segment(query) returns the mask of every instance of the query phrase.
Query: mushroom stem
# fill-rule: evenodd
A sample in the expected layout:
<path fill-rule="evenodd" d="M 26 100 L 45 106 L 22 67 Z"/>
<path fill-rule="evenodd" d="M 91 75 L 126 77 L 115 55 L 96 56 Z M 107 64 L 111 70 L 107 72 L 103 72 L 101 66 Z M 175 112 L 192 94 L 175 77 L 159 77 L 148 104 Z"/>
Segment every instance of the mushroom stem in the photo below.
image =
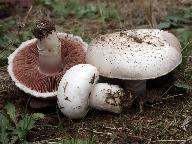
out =
<path fill-rule="evenodd" d="M 47 19 L 42 19 L 37 21 L 35 26 L 33 30 L 33 33 L 37 39 L 37 46 L 39 54 L 39 60 L 40 70 L 44 73 L 50 74 L 58 72 L 62 70 L 62 66 L 61 49 L 61 42 L 58 37 L 56 32 L 55 25 L 55 24 Z"/>
<path fill-rule="evenodd" d="M 40 70 L 45 73 L 54 73 L 62 70 L 62 66 L 61 51 L 61 43 L 55 31 L 54 31 L 46 37 L 42 39 L 38 39 L 37 42 L 37 46 L 39 54 L 39 56 Z"/>
<path fill-rule="evenodd" d="M 127 93 L 127 91 L 130 92 L 130 91 L 134 93 L 132 94 L 136 95 L 134 96 L 140 100 L 138 101 L 142 100 L 142 98 L 146 96 L 146 80 L 126 80 L 124 83 L 124 89 Z"/>

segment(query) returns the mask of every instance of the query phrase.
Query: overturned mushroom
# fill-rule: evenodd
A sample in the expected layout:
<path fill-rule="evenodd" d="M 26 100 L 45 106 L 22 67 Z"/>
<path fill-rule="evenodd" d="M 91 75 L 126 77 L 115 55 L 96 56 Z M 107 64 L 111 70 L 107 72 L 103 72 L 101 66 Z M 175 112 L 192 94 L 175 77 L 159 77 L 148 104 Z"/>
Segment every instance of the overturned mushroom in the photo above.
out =
<path fill-rule="evenodd" d="M 130 92 L 129 95 L 130 96 L 126 96 L 123 89 L 121 88 L 117 85 L 113 85 L 106 83 L 99 83 L 95 85 L 94 88 L 91 93 L 90 98 L 90 106 L 99 110 L 103 110 L 115 113 L 121 113 L 123 109 L 123 108 L 127 107 L 126 108 L 131 106 L 133 101 L 133 98 Z"/>
<path fill-rule="evenodd" d="M 102 35 L 98 37 L 91 42 L 87 51 L 86 58 L 86 62 L 96 67 L 101 75 L 105 77 L 111 78 L 115 78 L 124 80 L 124 90 L 132 89 L 136 95 L 140 97 L 145 96 L 146 92 L 146 80 L 156 78 L 164 75 L 170 72 L 178 66 L 182 62 L 181 48 L 180 44 L 177 38 L 172 34 L 168 32 L 156 29 L 136 29 L 132 30 L 124 31 L 110 34 Z"/>
<path fill-rule="evenodd" d="M 12 79 L 15 83 L 17 87 L 18 87 L 25 92 L 39 98 L 48 98 L 55 97 L 57 93 L 58 85 L 63 75 L 68 69 L 77 64 L 85 63 L 85 53 L 87 48 L 87 44 L 79 37 L 62 33 L 56 33 L 55 26 L 52 22 L 46 19 L 38 20 L 33 31 L 36 38 L 22 43 L 18 49 L 17 49 L 9 56 L 8 61 L 9 65 L 8 67 L 8 71 Z"/>
<path fill-rule="evenodd" d="M 80 64 L 75 66 L 74 66 L 67 71 L 64 75 L 59 85 L 58 90 L 57 98 L 58 100 L 58 105 L 62 113 L 66 116 L 71 119 L 78 119 L 82 118 L 87 114 L 89 106 L 89 97 L 93 88 L 99 77 L 99 74 L 96 67 L 93 66 L 88 64 Z"/>

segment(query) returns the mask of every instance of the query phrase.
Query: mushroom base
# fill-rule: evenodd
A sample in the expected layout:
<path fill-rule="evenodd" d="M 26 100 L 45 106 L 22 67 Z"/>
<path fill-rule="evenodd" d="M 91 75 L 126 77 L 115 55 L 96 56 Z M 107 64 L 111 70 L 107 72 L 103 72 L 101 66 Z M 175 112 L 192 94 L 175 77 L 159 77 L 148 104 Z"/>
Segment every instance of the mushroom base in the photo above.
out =
<path fill-rule="evenodd" d="M 124 90 L 130 92 L 131 92 L 135 95 L 136 99 L 138 97 L 145 97 L 146 95 L 146 90 L 147 92 L 146 87 L 146 80 L 128 80 L 124 81 Z"/>
<path fill-rule="evenodd" d="M 124 87 L 123 88 L 128 95 L 131 92 L 133 94 L 134 98 L 140 98 L 145 97 L 147 92 L 146 85 L 147 80 L 125 80 L 114 78 L 109 78 L 101 76 L 100 75 L 99 83 L 111 83 L 109 84 L 119 85 L 120 87 Z"/>
<path fill-rule="evenodd" d="M 124 87 L 125 93 L 131 93 L 134 98 L 139 102 L 140 110 L 141 112 L 143 108 L 143 103 L 147 93 L 146 84 L 147 80 L 127 80 L 125 81 L 124 82 Z"/>

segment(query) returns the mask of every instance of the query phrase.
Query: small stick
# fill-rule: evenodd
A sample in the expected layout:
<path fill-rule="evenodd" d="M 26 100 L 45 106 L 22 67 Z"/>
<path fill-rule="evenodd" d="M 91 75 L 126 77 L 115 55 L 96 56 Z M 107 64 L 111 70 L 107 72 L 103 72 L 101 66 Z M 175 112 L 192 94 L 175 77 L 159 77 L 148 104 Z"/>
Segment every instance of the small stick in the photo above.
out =
<path fill-rule="evenodd" d="M 158 140 L 154 141 L 150 141 L 153 143 L 160 142 L 186 142 L 186 140 Z"/>
<path fill-rule="evenodd" d="M 174 85 L 170 86 L 161 96 L 163 96 L 169 92 L 169 91 Z"/>
<path fill-rule="evenodd" d="M 189 41 L 181 51 L 181 54 L 187 47 L 187 46 L 191 44 L 192 42 L 192 41 Z"/>
<path fill-rule="evenodd" d="M 35 142 L 33 142 L 34 144 L 43 144 L 43 143 L 57 144 L 60 143 L 59 141 L 62 141 L 62 138 L 54 138 L 55 139 L 41 140 L 41 141 L 35 141 Z M 61 143 L 62 143 L 62 142 Z"/>
<path fill-rule="evenodd" d="M 156 103 L 151 106 L 153 107 L 159 104 L 162 104 L 164 102 L 162 100 L 166 100 L 180 96 L 184 95 L 182 94 L 177 94 L 179 95 L 174 95 L 166 97 L 167 98 L 161 98 L 163 99 L 161 100 L 156 102 Z"/>
<path fill-rule="evenodd" d="M 27 19 L 28 19 L 30 13 L 31 13 L 33 6 L 34 5 L 31 5 L 25 17 L 24 18 L 23 23 L 22 21 L 20 25 L 19 23 L 19 28 L 17 32 L 17 35 L 20 35 L 20 31 L 23 30 L 21 29 L 25 27 Z"/>
<path fill-rule="evenodd" d="M 151 141 L 152 143 L 161 142 L 183 142 L 180 144 L 186 144 L 184 143 L 188 142 L 192 140 L 192 136 L 190 136 L 190 137 L 184 140 L 178 140 L 180 139 L 176 140 L 161 140 Z"/>
<path fill-rule="evenodd" d="M 166 97 L 167 98 L 162 98 L 162 100 L 165 100 L 170 99 L 176 97 L 184 95 L 182 94 L 177 94 L 179 95 L 174 95 Z"/>
<path fill-rule="evenodd" d="M 112 135 L 114 135 L 112 133 L 108 132 L 107 133 L 99 132 L 95 130 L 93 130 L 93 133 L 99 134 Z"/>

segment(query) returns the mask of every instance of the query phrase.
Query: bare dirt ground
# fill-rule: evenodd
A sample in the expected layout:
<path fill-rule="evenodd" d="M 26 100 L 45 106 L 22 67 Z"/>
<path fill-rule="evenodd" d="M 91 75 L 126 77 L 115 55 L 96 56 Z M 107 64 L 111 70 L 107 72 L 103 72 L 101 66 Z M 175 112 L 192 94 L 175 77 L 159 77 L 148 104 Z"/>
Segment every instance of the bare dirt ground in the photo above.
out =
<path fill-rule="evenodd" d="M 53 107 L 48 109 L 33 109 L 28 106 L 30 96 L 25 94 L 16 87 L 9 77 L 5 67 L 0 69 L 1 74 L 0 77 L 0 108 L 2 108 L 5 101 L 9 101 L 15 105 L 19 116 L 23 114 L 26 108 L 28 113 L 39 112 L 45 113 L 46 117 L 42 120 L 38 121 L 35 128 L 31 130 L 27 137 L 28 141 L 39 143 L 44 142 L 41 140 L 58 139 L 70 136 L 77 138 L 88 138 L 92 137 L 95 139 L 95 143 L 105 144 L 109 143 L 113 144 L 142 143 L 167 144 L 174 143 L 172 144 L 183 143 L 192 143 L 192 97 L 190 92 L 185 92 L 184 90 L 176 88 L 173 84 L 174 81 L 183 77 L 182 69 L 178 68 L 174 73 L 156 80 L 152 80 L 148 82 L 148 94 L 144 109 L 141 113 L 137 105 L 133 104 L 132 108 L 119 115 L 94 110 L 90 110 L 88 114 L 84 119 L 76 121 L 70 120 L 68 119 L 58 112 L 57 107 Z M 84 29 L 79 35 L 83 37 L 88 42 L 97 35 L 120 30 L 121 29 L 125 29 L 145 27 L 150 27 L 144 11 L 146 2 L 139 2 L 139 0 L 115 0 L 117 1 L 109 0 L 101 1 L 87 0 L 82 0 L 82 4 L 88 2 L 96 3 L 99 2 L 104 2 L 110 5 L 114 5 L 118 10 L 123 19 L 121 23 L 117 21 L 111 21 L 104 23 L 94 19 L 89 19 L 85 18 L 78 20 L 72 17 L 68 17 L 65 21 L 65 23 L 59 21 L 59 19 L 54 19 L 57 25 L 58 31 L 70 32 L 71 26 L 80 26 Z M 155 18 L 155 24 L 164 21 L 165 16 L 173 12 L 179 8 L 186 8 L 192 6 L 191 0 L 155 0 L 153 8 L 153 14 Z M 34 7 L 29 19 L 37 19 L 36 11 L 37 7 Z M 21 18 L 26 15 L 27 9 L 22 12 L 19 10 L 15 15 Z M 44 143 L 48 143 L 45 140 Z"/>

